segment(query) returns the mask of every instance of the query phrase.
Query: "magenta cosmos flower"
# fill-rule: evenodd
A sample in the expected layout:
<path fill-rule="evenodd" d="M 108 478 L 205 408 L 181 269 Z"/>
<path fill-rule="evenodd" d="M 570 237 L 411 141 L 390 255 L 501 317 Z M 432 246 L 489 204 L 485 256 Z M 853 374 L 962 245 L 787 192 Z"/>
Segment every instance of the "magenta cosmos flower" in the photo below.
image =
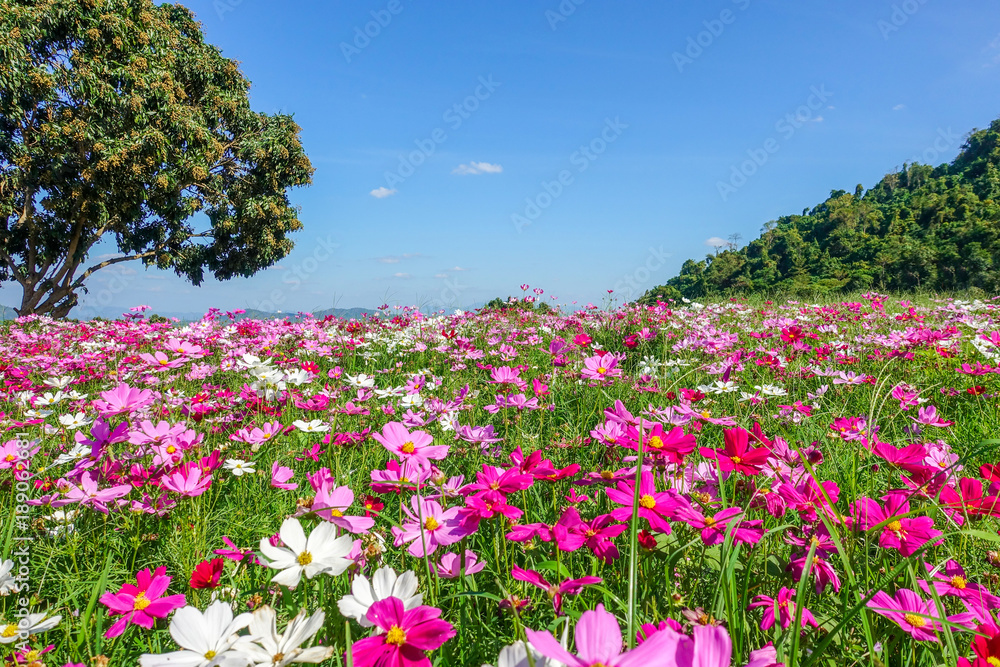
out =
<path fill-rule="evenodd" d="M 718 449 L 701 447 L 700 452 L 705 458 L 717 460 L 720 469 L 724 472 L 740 472 L 746 475 L 758 475 L 771 455 L 770 449 L 764 446 L 755 448 L 749 447 L 750 433 L 741 428 L 723 430 L 725 447 Z"/>
<path fill-rule="evenodd" d="M 854 516 L 861 528 L 865 530 L 877 529 L 879 533 L 879 543 L 881 547 L 895 549 L 903 556 L 910 556 L 921 548 L 925 543 L 942 535 L 941 531 L 933 529 L 933 519 L 925 516 L 917 517 L 906 516 L 910 511 L 909 503 L 903 494 L 898 492 L 889 494 L 883 497 L 885 504 L 884 509 L 876 502 L 865 497 L 856 502 Z"/>
<path fill-rule="evenodd" d="M 512 570 L 513 579 L 531 584 L 546 592 L 551 600 L 557 615 L 561 615 L 562 599 L 564 595 L 578 595 L 586 586 L 602 583 L 602 578 L 591 576 L 565 581 L 557 585 L 551 584 L 537 571 L 523 569 L 515 565 Z"/>
<path fill-rule="evenodd" d="M 137 584 L 124 584 L 116 594 L 105 592 L 99 601 L 108 607 L 111 615 L 123 615 L 105 632 L 105 637 L 113 638 L 122 634 L 128 625 L 133 624 L 152 630 L 156 618 L 164 618 L 172 611 L 186 605 L 184 594 L 163 596 L 172 578 L 166 575 L 166 566 L 161 566 L 151 573 L 148 568 L 136 573 Z"/>
<path fill-rule="evenodd" d="M 866 605 L 875 612 L 893 621 L 917 641 L 939 641 L 936 633 L 943 628 L 933 599 L 924 600 L 912 590 L 900 589 L 893 598 L 883 591 L 878 591 Z M 972 628 L 976 625 L 971 619 L 972 614 L 964 613 L 947 618 L 951 622 Z"/>
<path fill-rule="evenodd" d="M 352 648 L 353 662 L 356 667 L 430 667 L 431 663 L 424 652 L 438 648 L 456 634 L 453 626 L 440 618 L 441 610 L 427 606 L 420 606 L 408 611 L 404 607 L 404 603 L 397 597 L 388 597 L 372 604 L 365 617 L 384 632 L 378 635 L 355 642 Z"/>
<path fill-rule="evenodd" d="M 395 538 L 394 544 L 398 547 L 411 542 L 408 552 L 413 556 L 419 558 L 434 552 L 439 545 L 444 546 L 458 542 L 471 532 L 464 524 L 459 514 L 461 508 L 453 507 L 446 510 L 436 501 L 419 498 L 415 496 L 411 498 L 412 511 L 404 505 L 402 510 L 410 518 L 401 527 L 393 526 L 392 531 Z"/>
<path fill-rule="evenodd" d="M 433 436 L 423 431 L 416 431 L 410 432 L 401 422 L 388 422 L 383 428 L 381 434 L 372 434 L 374 438 L 388 450 L 402 461 L 415 460 L 425 465 L 431 460 L 442 460 L 448 455 L 449 445 L 433 445 Z"/>
<path fill-rule="evenodd" d="M 769 630 L 779 618 L 782 629 L 787 629 L 794 621 L 796 613 L 796 604 L 794 600 L 796 593 L 794 589 L 782 587 L 776 599 L 764 595 L 756 596 L 748 608 L 752 609 L 758 607 L 763 608 L 763 615 L 760 627 L 763 631 Z M 812 613 L 803 606 L 801 616 L 801 627 L 808 625 L 819 627 Z"/>
<path fill-rule="evenodd" d="M 577 655 L 570 654 L 549 631 L 526 630 L 529 642 L 538 652 L 569 667 L 592 667 L 599 665 L 606 667 L 648 667 L 684 664 L 676 661 L 681 635 L 664 630 L 655 633 L 636 648 L 622 652 L 622 635 L 617 619 L 599 603 L 596 610 L 584 612 L 576 626 L 574 635 Z"/>

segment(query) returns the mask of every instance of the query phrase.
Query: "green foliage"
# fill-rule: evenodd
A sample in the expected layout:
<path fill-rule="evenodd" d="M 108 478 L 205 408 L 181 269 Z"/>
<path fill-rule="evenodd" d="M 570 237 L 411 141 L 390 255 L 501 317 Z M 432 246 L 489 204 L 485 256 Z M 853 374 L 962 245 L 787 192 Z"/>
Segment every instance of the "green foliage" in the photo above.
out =
<path fill-rule="evenodd" d="M 249 276 L 286 256 L 293 246 L 288 234 L 302 227 L 295 208 L 288 202 L 287 189 L 310 183 L 312 167 L 298 139 L 299 128 L 288 115 L 255 113 L 248 103 L 249 84 L 234 63 L 205 41 L 191 11 L 178 5 L 157 5 L 149 0 L 0 0 L 0 282 L 17 281 L 25 292 L 19 312 L 66 316 L 91 273 L 112 264 L 133 259 L 173 271 L 198 285 L 208 270 L 218 279 Z M 100 240 L 114 240 L 121 255 L 83 268 L 89 250 Z"/>
<path fill-rule="evenodd" d="M 655 303 L 657 298 L 691 298 L 759 292 L 818 295 L 873 288 L 892 291 L 944 291 L 979 290 L 996 293 L 1000 284 L 1000 118 L 987 129 L 971 133 L 954 162 L 936 167 L 918 164 L 906 165 L 898 172 L 889 174 L 867 192 L 859 185 L 853 194 L 834 190 L 826 201 L 801 215 L 787 215 L 765 225 L 760 236 L 742 249 L 728 249 L 699 261 L 686 260 L 678 276 L 644 294 L 640 302 Z"/>

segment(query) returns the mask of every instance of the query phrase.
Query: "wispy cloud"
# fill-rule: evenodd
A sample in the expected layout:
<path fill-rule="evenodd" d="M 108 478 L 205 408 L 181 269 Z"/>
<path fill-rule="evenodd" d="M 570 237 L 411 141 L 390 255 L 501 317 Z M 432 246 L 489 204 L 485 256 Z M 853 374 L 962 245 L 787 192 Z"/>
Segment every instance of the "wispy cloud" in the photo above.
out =
<path fill-rule="evenodd" d="M 892 107 L 893 112 L 894 111 L 901 111 L 906 109 L 906 105 L 904 104 L 898 104 Z"/>
<path fill-rule="evenodd" d="M 730 242 L 720 237 L 714 236 L 709 238 L 704 242 L 706 246 L 713 247 L 722 247 L 726 246 Z"/>
<path fill-rule="evenodd" d="M 455 272 L 467 271 L 470 269 L 458 266 L 455 266 L 448 270 Z"/>
<path fill-rule="evenodd" d="M 405 253 L 400 255 L 393 255 L 374 258 L 377 262 L 385 264 L 396 264 L 403 260 L 425 257 L 420 253 Z"/>
<path fill-rule="evenodd" d="M 376 198 L 380 199 L 388 197 L 393 195 L 397 193 L 397 189 L 391 189 L 384 186 L 380 187 L 370 191 L 370 195 Z"/>
<path fill-rule="evenodd" d="M 396 278 L 403 279 L 407 279 L 411 278 L 411 274 L 407 273 L 399 272 L 393 274 L 393 277 Z"/>
<path fill-rule="evenodd" d="M 491 174 L 502 173 L 503 167 L 499 164 L 493 164 L 486 162 L 477 162 L 473 161 L 467 164 L 461 164 L 452 171 L 453 174 L 466 175 Z"/>

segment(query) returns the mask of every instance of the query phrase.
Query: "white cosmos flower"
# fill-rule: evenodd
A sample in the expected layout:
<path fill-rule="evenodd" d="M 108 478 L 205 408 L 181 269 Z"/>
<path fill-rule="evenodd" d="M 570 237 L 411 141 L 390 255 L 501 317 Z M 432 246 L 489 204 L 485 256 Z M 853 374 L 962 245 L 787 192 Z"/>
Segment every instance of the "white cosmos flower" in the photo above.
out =
<path fill-rule="evenodd" d="M 14 576 L 12 573 L 15 562 L 11 559 L 0 562 L 0 596 L 6 596 L 15 590 L 16 585 Z"/>
<path fill-rule="evenodd" d="M 279 534 L 284 547 L 272 546 L 268 538 L 262 538 L 259 549 L 268 561 L 267 566 L 281 571 L 272 578 L 272 582 L 295 589 L 303 573 L 309 580 L 322 572 L 335 576 L 344 572 L 354 561 L 348 557 L 353 548 L 354 538 L 350 535 L 336 536 L 337 527 L 334 523 L 323 522 L 313 530 L 307 539 L 299 521 L 294 518 L 288 518 L 282 523 Z"/>
<path fill-rule="evenodd" d="M 363 575 L 356 575 L 352 585 L 352 594 L 346 595 L 338 601 L 338 607 L 344 616 L 358 621 L 362 627 L 374 627 L 373 623 L 367 619 L 367 613 L 372 604 L 388 597 L 395 597 L 401 600 L 406 610 L 414 609 L 422 604 L 422 594 L 417 593 L 417 579 L 413 571 L 407 571 L 398 577 L 392 568 L 384 567 L 376 571 L 370 583 Z"/>
<path fill-rule="evenodd" d="M 66 397 L 64 393 L 60 391 L 56 391 L 55 393 L 50 392 L 46 392 L 41 396 L 36 398 L 34 402 L 35 406 L 52 406 L 59 403 Z"/>
<path fill-rule="evenodd" d="M 25 411 L 25 416 L 32 419 L 44 419 L 51 415 L 53 411 L 47 410 L 40 410 L 30 409 Z"/>
<path fill-rule="evenodd" d="M 302 420 L 294 420 L 293 425 L 300 431 L 307 433 L 317 433 L 326 432 L 330 430 L 329 426 L 321 420 L 317 419 L 306 422 Z"/>
<path fill-rule="evenodd" d="M 46 618 L 46 612 L 29 614 L 19 621 L 8 623 L 0 622 L 0 644 L 10 644 L 15 642 L 23 635 L 39 634 L 55 628 L 63 618 L 59 615 Z"/>
<path fill-rule="evenodd" d="M 47 386 L 58 390 L 65 389 L 72 382 L 72 378 L 67 376 L 62 377 L 54 377 L 46 379 L 43 383 Z"/>
<path fill-rule="evenodd" d="M 252 617 L 249 613 L 240 614 L 235 620 L 229 604 L 218 601 L 208 606 L 204 613 L 191 606 L 183 607 L 175 612 L 169 626 L 170 634 L 182 650 L 163 654 L 143 654 L 139 659 L 140 667 L 166 667 L 170 666 L 187 667 L 244 667 L 250 663 L 250 657 L 245 651 L 253 637 L 236 635 L 238 631 L 248 626 Z"/>
<path fill-rule="evenodd" d="M 245 461 L 238 459 L 227 459 L 224 464 L 227 469 L 232 471 L 233 476 L 238 477 L 242 476 L 244 474 L 251 474 L 255 472 L 254 463 Z"/>
<path fill-rule="evenodd" d="M 400 401 L 401 408 L 419 407 L 423 405 L 423 398 L 418 394 L 408 394 L 402 397 Z"/>
<path fill-rule="evenodd" d="M 248 645 L 247 653 L 252 665 L 268 665 L 272 667 L 282 667 L 294 663 L 320 663 L 332 656 L 335 648 L 331 647 L 316 646 L 302 649 L 301 645 L 314 636 L 323 626 L 325 614 L 321 609 L 308 618 L 304 609 L 290 621 L 282 635 L 277 634 L 275 611 L 266 605 L 254 612 L 249 628 L 255 642 Z"/>
<path fill-rule="evenodd" d="M 91 420 L 87 419 L 84 412 L 80 412 L 73 414 L 59 415 L 59 421 L 62 426 L 69 428 L 79 429 L 91 423 Z"/>
<path fill-rule="evenodd" d="M 356 375 L 346 375 L 345 379 L 348 385 L 357 388 L 367 388 L 374 387 L 375 383 L 374 378 L 363 373 Z"/>

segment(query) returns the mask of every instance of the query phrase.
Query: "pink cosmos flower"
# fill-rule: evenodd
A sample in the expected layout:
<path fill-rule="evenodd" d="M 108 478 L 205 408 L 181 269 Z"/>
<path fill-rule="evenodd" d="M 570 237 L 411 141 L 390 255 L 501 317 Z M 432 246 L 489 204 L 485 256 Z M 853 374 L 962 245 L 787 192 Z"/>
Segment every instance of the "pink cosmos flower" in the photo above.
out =
<path fill-rule="evenodd" d="M 272 469 L 271 486 L 283 490 L 294 490 L 298 488 L 298 483 L 291 483 L 287 482 L 294 477 L 294 471 L 290 468 L 280 465 L 276 460 L 272 465 Z"/>
<path fill-rule="evenodd" d="M 875 612 L 893 621 L 917 641 L 939 641 L 936 632 L 944 629 L 933 599 L 924 600 L 910 589 L 900 589 L 893 598 L 883 591 L 879 591 L 867 602 L 867 606 Z M 971 628 L 975 628 L 975 624 L 970 618 L 971 614 L 959 614 L 947 618 L 951 622 Z"/>
<path fill-rule="evenodd" d="M 200 465 L 196 462 L 188 462 L 162 478 L 161 483 L 162 488 L 186 497 L 196 497 L 205 493 L 212 484 L 212 475 L 203 471 Z"/>
<path fill-rule="evenodd" d="M 600 560 L 606 563 L 618 558 L 621 553 L 612 541 L 628 527 L 623 524 L 614 524 L 614 519 L 610 514 L 597 516 L 591 521 L 583 521 L 575 507 L 566 508 L 560 519 L 551 529 L 551 534 L 559 550 L 572 552 L 586 545 Z"/>
<path fill-rule="evenodd" d="M 578 595 L 585 586 L 601 583 L 602 579 L 598 577 L 589 576 L 571 580 L 567 580 L 557 585 L 550 584 L 538 571 L 523 569 L 515 565 L 512 570 L 512 575 L 515 580 L 522 581 L 534 585 L 547 593 L 552 602 L 557 615 L 561 615 L 562 596 L 567 595 Z"/>
<path fill-rule="evenodd" d="M 108 607 L 110 615 L 123 615 L 105 632 L 105 637 L 113 638 L 122 634 L 128 625 L 133 624 L 152 630 L 156 618 L 164 618 L 172 611 L 184 606 L 186 602 L 183 594 L 163 596 L 172 578 L 166 575 L 166 566 L 161 566 L 151 573 L 148 568 L 136 573 L 137 584 L 124 584 L 118 593 L 105 592 L 100 598 L 100 602 Z"/>
<path fill-rule="evenodd" d="M 109 510 L 106 504 L 128 494 L 132 489 L 131 485 L 126 484 L 111 487 L 103 490 L 98 487 L 98 475 L 91 470 L 82 475 L 79 487 L 70 486 L 62 497 L 55 499 L 50 503 L 53 509 L 77 502 L 84 507 L 89 507 L 104 514 L 108 514 Z"/>
<path fill-rule="evenodd" d="M 383 631 L 377 635 L 354 642 L 352 649 L 353 663 L 358 667 L 430 667 L 431 661 L 425 656 L 426 651 L 437 649 L 456 634 L 454 627 L 449 623 L 439 618 L 441 613 L 439 609 L 423 605 L 407 611 L 402 600 L 395 597 L 387 597 L 372 604 L 365 617 Z"/>
<path fill-rule="evenodd" d="M 738 507 L 727 508 L 714 515 L 705 515 L 690 506 L 679 506 L 674 512 L 674 518 L 683 521 L 696 530 L 700 530 L 703 542 L 709 546 L 719 544 L 725 541 L 727 533 L 732 535 L 734 543 L 745 543 L 756 544 L 763 536 L 762 520 L 744 521 L 739 520 L 744 511 Z"/>
<path fill-rule="evenodd" d="M 326 478 L 316 489 L 316 494 L 311 507 L 311 511 L 322 518 L 352 533 L 365 533 L 373 527 L 375 522 L 373 518 L 364 516 L 353 516 L 344 514 L 353 503 L 355 496 L 352 490 L 346 486 L 334 486 L 335 483 L 332 478 Z"/>
<path fill-rule="evenodd" d="M 460 555 L 455 553 L 447 553 L 441 557 L 439 562 L 436 567 L 438 576 L 443 579 L 454 579 L 460 577 L 462 573 L 462 559 Z M 465 575 L 470 575 L 475 574 L 481 571 L 485 568 L 485 562 L 480 562 L 477 555 L 472 550 L 465 550 Z"/>
<path fill-rule="evenodd" d="M 153 403 L 154 399 L 152 391 L 133 388 L 123 382 L 111 390 L 100 393 L 102 400 L 94 400 L 92 405 L 102 417 L 109 417 L 128 412 L 129 413 L 143 409 Z"/>
<path fill-rule="evenodd" d="M 941 569 L 936 569 L 932 565 L 924 563 L 930 577 L 930 581 L 920 580 L 918 583 L 925 593 L 930 594 L 931 585 L 939 596 L 949 595 L 960 598 L 968 610 L 978 612 L 979 609 L 995 609 L 1000 608 L 1000 597 L 993 594 L 985 587 L 969 580 L 965 571 L 957 561 L 949 559 Z"/>
<path fill-rule="evenodd" d="M 534 482 L 533 476 L 521 473 L 517 468 L 506 470 L 493 466 L 483 465 L 483 471 L 476 474 L 477 481 L 469 484 L 461 489 L 461 493 L 468 495 L 477 492 L 481 492 L 491 499 L 499 499 L 511 493 L 529 488 Z"/>
<path fill-rule="evenodd" d="M 622 376 L 622 370 L 618 367 L 619 359 L 614 353 L 596 354 L 584 360 L 584 368 L 581 372 L 582 377 L 603 382 L 610 382 L 613 378 Z"/>
<path fill-rule="evenodd" d="M 682 427 L 675 427 L 667 432 L 660 423 L 652 423 L 644 421 L 642 433 L 643 443 L 643 453 L 648 456 L 661 457 L 674 464 L 682 464 L 686 455 L 694 451 L 696 444 L 696 439 L 694 435 L 685 433 Z M 640 430 L 635 426 L 626 426 L 624 438 L 621 438 L 621 446 L 637 451 L 640 434 Z"/>
<path fill-rule="evenodd" d="M 428 433 L 421 431 L 408 431 L 404 425 L 398 422 L 388 422 L 383 428 L 381 434 L 373 434 L 373 437 L 392 453 L 398 457 L 400 461 L 414 460 L 425 464 L 432 460 L 442 460 L 448 455 L 449 445 L 433 445 L 433 437 Z"/>
<path fill-rule="evenodd" d="M 925 408 L 919 408 L 917 418 L 911 418 L 914 423 L 928 426 L 941 427 L 947 427 L 953 425 L 955 422 L 943 420 L 937 413 L 937 408 L 932 405 Z"/>
<path fill-rule="evenodd" d="M 878 527 L 880 547 L 897 549 L 902 556 L 910 556 L 929 541 L 939 537 L 944 533 L 933 529 L 933 520 L 929 517 L 905 517 L 910 511 L 909 503 L 903 493 L 895 492 L 882 497 L 885 504 L 884 510 L 877 502 L 867 498 L 863 498 L 855 502 L 853 515 L 861 528 L 867 531 Z"/>
<path fill-rule="evenodd" d="M 810 575 L 815 579 L 815 590 L 817 595 L 821 594 L 827 585 L 832 585 L 834 592 L 840 591 L 841 583 L 836 572 L 826 559 L 814 554 L 810 569 Z M 808 558 L 808 552 L 790 561 L 785 571 L 790 571 L 794 580 L 799 581 L 804 573 Z"/>
<path fill-rule="evenodd" d="M 716 449 L 702 447 L 699 451 L 706 458 L 716 460 L 722 472 L 738 472 L 748 475 L 758 475 L 771 454 L 770 448 L 764 446 L 750 449 L 750 434 L 744 428 L 724 429 L 724 448 Z"/>
<path fill-rule="evenodd" d="M 432 472 L 430 463 L 418 460 L 405 460 L 401 462 L 392 459 L 387 462 L 386 470 L 371 470 L 371 488 L 376 493 L 400 493 L 403 489 L 414 490 L 431 476 Z"/>
<path fill-rule="evenodd" d="M 421 558 L 434 552 L 438 546 L 446 546 L 457 542 L 472 532 L 460 517 L 461 508 L 455 507 L 444 510 L 440 504 L 435 501 L 413 496 L 411 500 L 412 510 L 404 505 L 402 510 L 410 520 L 403 522 L 402 527 L 392 526 L 392 532 L 395 538 L 394 544 L 398 547 L 411 542 L 408 552 L 415 557 Z"/>
<path fill-rule="evenodd" d="M 669 534 L 670 527 L 667 521 L 671 513 L 678 505 L 677 494 L 673 492 L 656 492 L 652 472 L 641 472 L 640 477 L 640 483 L 638 505 L 638 516 L 647 520 L 652 530 Z M 624 506 L 614 509 L 611 513 L 612 517 L 620 521 L 630 521 L 632 516 L 635 497 L 634 483 L 624 482 L 619 483 L 616 489 L 604 489 L 611 502 Z"/>
<path fill-rule="evenodd" d="M 779 618 L 782 629 L 787 629 L 794 621 L 796 615 L 795 590 L 786 587 L 782 587 L 776 599 L 762 595 L 756 596 L 748 608 L 763 608 L 763 615 L 760 627 L 763 631 L 769 630 Z M 818 628 L 818 623 L 811 612 L 807 608 L 803 608 L 801 615 L 801 627 L 808 625 Z"/>
<path fill-rule="evenodd" d="M 687 663 L 677 660 L 672 663 L 668 660 L 677 653 L 682 636 L 668 629 L 656 632 L 634 649 L 622 652 L 622 634 L 618 621 L 611 613 L 607 612 L 602 604 L 598 604 L 597 609 L 584 612 L 577 623 L 574 633 L 577 655 L 570 654 L 549 631 L 526 630 L 529 643 L 542 655 L 570 667 L 646 667 L 660 664 L 693 664 L 689 656 Z M 701 664 L 714 667 L 713 663 L 706 662 Z"/>

